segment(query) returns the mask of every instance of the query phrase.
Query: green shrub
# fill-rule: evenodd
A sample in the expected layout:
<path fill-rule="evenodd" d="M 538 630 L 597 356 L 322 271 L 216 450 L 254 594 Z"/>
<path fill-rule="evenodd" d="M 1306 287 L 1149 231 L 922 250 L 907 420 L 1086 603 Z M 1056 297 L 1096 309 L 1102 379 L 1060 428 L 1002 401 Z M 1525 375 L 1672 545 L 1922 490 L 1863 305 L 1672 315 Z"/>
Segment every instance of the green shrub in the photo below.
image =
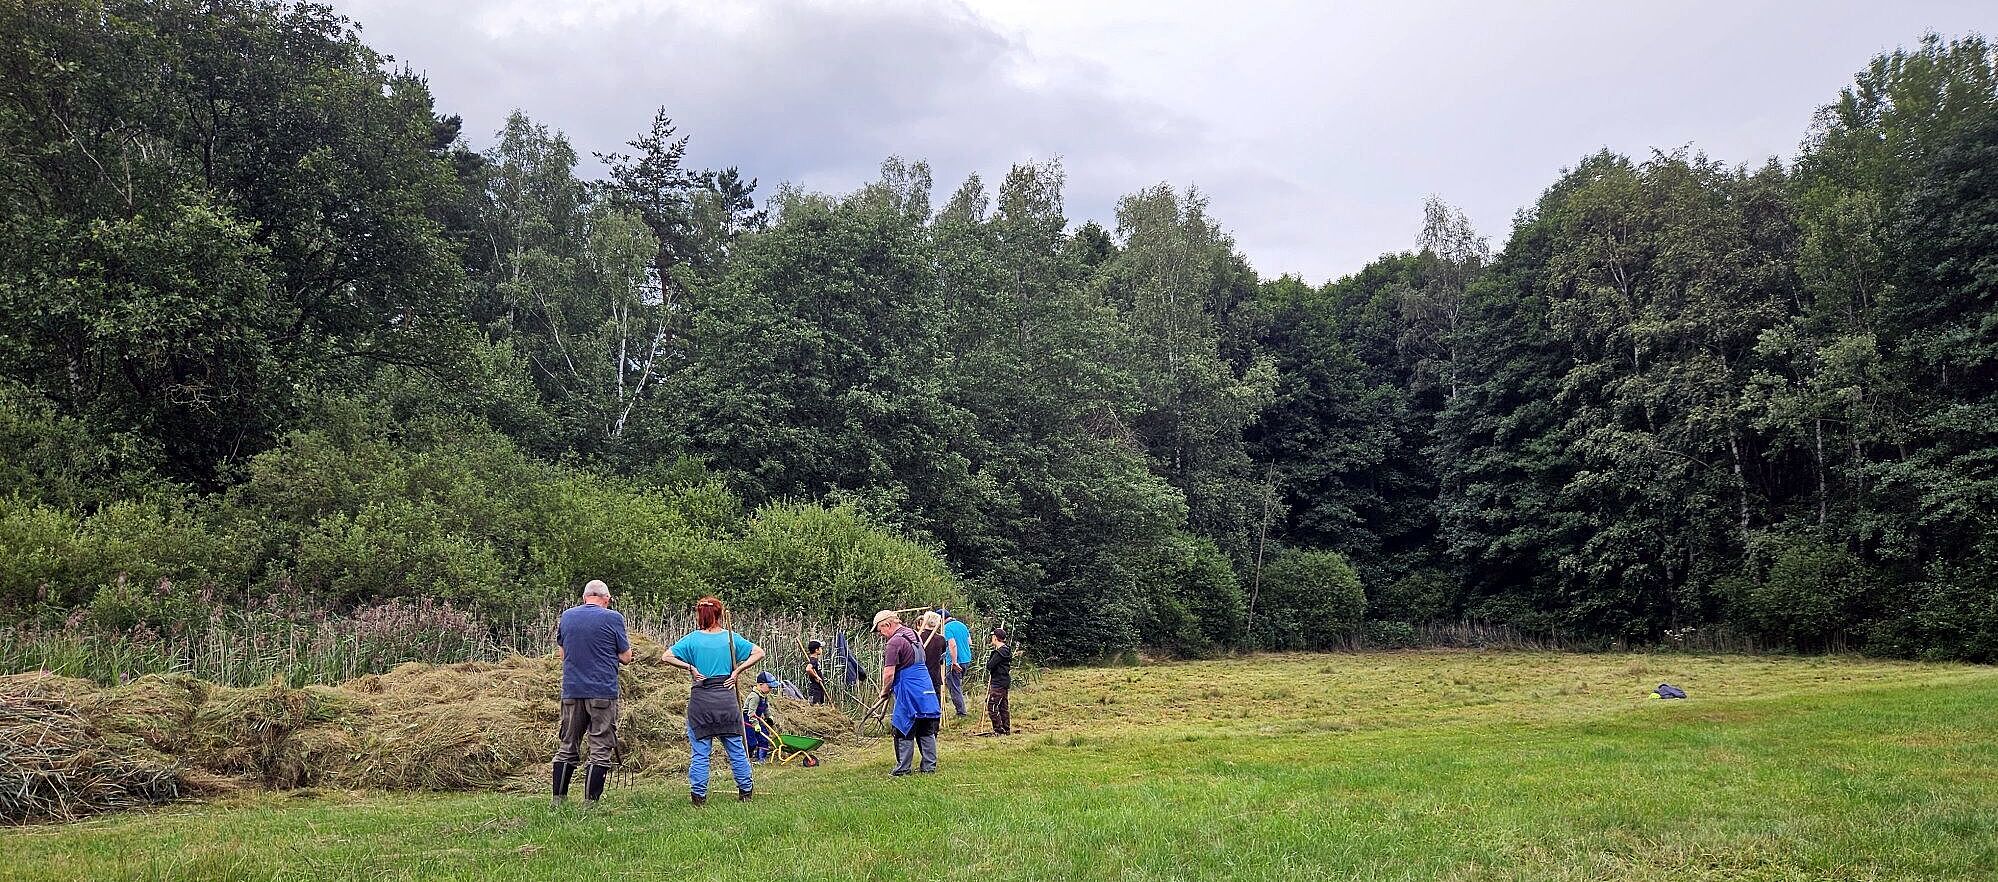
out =
<path fill-rule="evenodd" d="M 136 501 L 112 503 L 85 517 L 12 497 L 0 499 L 0 604 L 19 607 L 34 603 L 61 607 L 91 605 L 96 594 L 108 586 L 123 585 L 146 596 L 187 596 L 198 590 L 230 589 L 241 583 L 247 563 L 231 538 L 214 531 L 184 507 Z M 157 621 L 164 608 L 147 604 L 147 621 Z"/>
<path fill-rule="evenodd" d="M 399 439 L 356 412 L 337 408 L 321 429 L 289 435 L 279 446 L 251 459 L 243 482 L 211 501 L 120 501 L 86 515 L 19 496 L 0 497 L 0 605 L 57 620 L 74 611 L 96 629 L 117 632 L 202 618 L 222 599 L 269 593 L 289 608 L 343 610 L 420 597 L 495 616 L 519 614 L 572 596 L 586 579 L 603 578 L 627 601 L 655 608 L 683 607 L 702 594 L 720 593 L 739 607 L 865 617 L 878 608 L 964 603 L 963 588 L 934 549 L 903 538 L 848 509 L 800 503 L 768 506 L 747 516 L 740 498 L 690 465 L 629 479 L 535 460 L 490 430 L 442 422 L 401 427 Z"/>
<path fill-rule="evenodd" d="M 1868 650 L 1894 655 L 1935 660 L 1961 660 L 1985 663 L 1998 662 L 1998 540 L 1990 540 L 1973 550 L 1969 559 L 1962 562 L 1935 562 L 1930 565 L 1922 579 L 1891 595 L 1900 599 L 1868 630 Z"/>
<path fill-rule="evenodd" d="M 1447 572 L 1435 569 L 1419 569 L 1369 593 L 1368 614 L 1380 619 L 1406 622 L 1432 622 L 1442 620 L 1456 606 L 1459 580 Z"/>
<path fill-rule="evenodd" d="M 868 523 L 848 506 L 829 508 L 807 503 L 770 504 L 756 511 L 728 558 L 725 584 L 737 606 L 770 610 L 800 610 L 807 613 L 869 617 L 878 609 L 933 605 L 964 606 L 963 588 L 935 551 Z"/>
<path fill-rule="evenodd" d="M 88 593 L 79 584 L 75 574 L 80 552 L 81 521 L 70 513 L 12 496 L 0 497 L 0 606 L 22 607 L 39 602 L 62 604 Z"/>
<path fill-rule="evenodd" d="M 577 589 L 589 579 L 603 579 L 614 587 L 619 596 L 651 605 L 684 606 L 713 589 L 727 574 L 730 550 L 707 524 L 690 523 L 685 511 L 690 500 L 698 518 L 708 520 L 731 502 L 738 512 L 741 504 L 719 487 L 705 487 L 683 495 L 644 490 L 625 482 L 580 472 L 554 477 L 534 495 L 527 554 L 538 584 L 566 590 Z"/>
<path fill-rule="evenodd" d="M 1139 623 L 1140 638 L 1145 645 L 1180 656 L 1203 657 L 1241 640 L 1246 614 L 1246 597 L 1229 560 L 1212 540 L 1178 533 L 1159 546 L 1138 571 L 1138 589 L 1146 601 Z"/>
<path fill-rule="evenodd" d="M 1403 621 L 1388 621 L 1377 620 L 1365 622 L 1363 630 L 1363 639 L 1368 648 L 1379 649 L 1395 649 L 1415 646 L 1417 639 L 1416 630 L 1411 623 Z"/>
<path fill-rule="evenodd" d="M 1775 557 L 1766 574 L 1748 587 L 1741 601 L 1747 624 L 1758 634 L 1806 650 L 1823 648 L 1852 629 L 1858 620 L 1859 604 L 1877 577 L 1855 554 L 1807 535 L 1780 539 L 1773 549 Z"/>
<path fill-rule="evenodd" d="M 389 499 L 369 502 L 356 514 L 334 513 L 315 524 L 301 539 L 288 574 L 291 584 L 306 598 L 341 607 L 390 599 L 429 596 L 496 610 L 518 605 L 506 568 L 497 550 L 478 539 L 447 530 L 433 508 L 407 500 Z"/>
<path fill-rule="evenodd" d="M 1343 556 L 1331 551 L 1282 550 L 1264 569 L 1257 601 L 1254 636 L 1258 646 L 1270 649 L 1321 649 L 1358 632 L 1366 611 L 1366 597 L 1356 573 Z"/>
<path fill-rule="evenodd" d="M 154 469 L 163 457 L 158 442 L 137 431 L 110 432 L 82 419 L 57 415 L 45 400 L 0 377 L 0 488 L 36 501 L 66 509 L 85 510 L 117 500 L 170 496 L 180 489 L 158 477 Z"/>

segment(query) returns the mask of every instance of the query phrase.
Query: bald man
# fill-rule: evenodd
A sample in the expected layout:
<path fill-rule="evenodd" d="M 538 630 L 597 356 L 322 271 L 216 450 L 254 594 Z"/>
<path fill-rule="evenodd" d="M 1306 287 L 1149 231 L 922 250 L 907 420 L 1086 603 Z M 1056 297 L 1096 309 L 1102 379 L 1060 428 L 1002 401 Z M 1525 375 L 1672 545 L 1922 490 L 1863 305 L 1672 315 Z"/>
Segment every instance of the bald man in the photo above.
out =
<path fill-rule="evenodd" d="M 622 615 L 609 609 L 612 594 L 603 580 L 591 580 L 584 588 L 581 604 L 563 611 L 556 630 L 557 652 L 563 667 L 558 736 L 561 743 L 553 761 L 552 806 L 559 808 L 567 801 L 569 786 L 581 756 L 582 743 L 587 735 L 590 749 L 584 804 L 592 807 L 600 798 L 613 761 L 619 690 L 618 668 L 633 661 L 633 654 Z"/>

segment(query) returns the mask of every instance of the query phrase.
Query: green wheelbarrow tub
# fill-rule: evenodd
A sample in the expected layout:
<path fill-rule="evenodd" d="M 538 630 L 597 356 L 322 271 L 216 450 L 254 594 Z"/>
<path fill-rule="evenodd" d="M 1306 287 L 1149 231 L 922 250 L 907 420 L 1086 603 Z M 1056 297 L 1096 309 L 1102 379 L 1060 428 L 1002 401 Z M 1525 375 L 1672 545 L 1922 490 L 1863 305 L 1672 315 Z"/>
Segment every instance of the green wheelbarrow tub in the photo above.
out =
<path fill-rule="evenodd" d="M 786 748 L 796 751 L 809 751 L 814 750 L 824 744 L 824 739 L 797 735 L 782 734 L 778 736 L 780 741 Z"/>

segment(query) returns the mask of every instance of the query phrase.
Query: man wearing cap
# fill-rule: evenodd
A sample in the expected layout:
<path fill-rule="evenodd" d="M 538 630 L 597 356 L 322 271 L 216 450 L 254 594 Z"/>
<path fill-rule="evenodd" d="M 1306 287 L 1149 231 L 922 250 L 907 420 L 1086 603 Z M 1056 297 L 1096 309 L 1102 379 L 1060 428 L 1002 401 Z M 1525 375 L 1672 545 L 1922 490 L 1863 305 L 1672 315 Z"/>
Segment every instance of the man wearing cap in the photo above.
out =
<path fill-rule="evenodd" d="M 903 624 L 897 612 L 882 610 L 873 619 L 873 628 L 886 642 L 884 649 L 881 699 L 894 696 L 894 708 L 890 722 L 895 734 L 896 767 L 891 774 L 897 777 L 909 774 L 914 751 L 920 747 L 922 761 L 919 771 L 927 773 L 936 771 L 936 734 L 941 712 L 935 687 L 924 664 L 914 631 Z"/>
<path fill-rule="evenodd" d="M 958 717 L 967 717 L 966 704 L 963 692 L 963 679 L 966 666 L 972 663 L 972 653 L 969 628 L 946 609 L 940 610 L 946 621 L 943 627 L 943 635 L 947 642 L 949 663 L 946 678 L 950 697 Z"/>
<path fill-rule="evenodd" d="M 599 801 L 614 757 L 619 693 L 618 666 L 631 663 L 633 656 L 622 615 L 609 609 L 612 595 L 603 580 L 591 580 L 584 588 L 581 604 L 563 611 L 556 632 L 557 654 L 563 666 L 558 733 L 560 745 L 553 761 L 552 806 L 559 807 L 567 801 L 569 787 L 581 755 L 581 746 L 586 736 L 590 747 L 584 801 L 587 807 Z"/>

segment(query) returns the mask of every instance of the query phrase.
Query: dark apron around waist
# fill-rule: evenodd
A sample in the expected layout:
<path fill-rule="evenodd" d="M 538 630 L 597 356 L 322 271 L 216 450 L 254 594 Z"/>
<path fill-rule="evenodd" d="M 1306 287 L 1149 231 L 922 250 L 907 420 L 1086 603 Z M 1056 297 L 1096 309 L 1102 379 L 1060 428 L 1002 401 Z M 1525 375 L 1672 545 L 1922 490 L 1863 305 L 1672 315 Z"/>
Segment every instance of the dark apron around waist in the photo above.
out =
<path fill-rule="evenodd" d="M 692 686 L 687 707 L 687 724 L 695 739 L 739 736 L 743 734 L 742 710 L 737 703 L 735 690 L 726 684 L 726 677 L 715 676 L 705 678 Z"/>

